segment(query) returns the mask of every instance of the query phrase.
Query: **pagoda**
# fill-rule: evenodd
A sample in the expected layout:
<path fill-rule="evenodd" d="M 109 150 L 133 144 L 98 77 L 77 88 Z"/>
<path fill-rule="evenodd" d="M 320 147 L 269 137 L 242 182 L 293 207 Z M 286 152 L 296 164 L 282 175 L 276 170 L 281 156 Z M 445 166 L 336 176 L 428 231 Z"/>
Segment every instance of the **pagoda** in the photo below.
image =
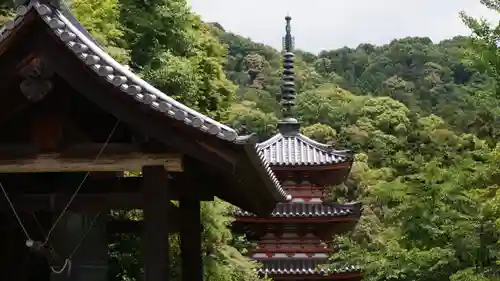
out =
<path fill-rule="evenodd" d="M 283 39 L 284 57 L 281 92 L 282 119 L 277 123 L 278 133 L 258 146 L 283 186 L 293 199 L 285 203 L 278 203 L 270 217 L 264 218 L 249 212 L 239 210 L 235 212 L 235 220 L 233 227 L 236 232 L 243 232 L 252 240 L 257 241 L 258 247 L 250 252 L 251 257 L 264 265 L 258 270 L 261 274 L 276 280 L 292 280 L 296 281 L 309 280 L 361 280 L 362 276 L 357 266 L 329 266 L 327 270 L 319 265 L 336 263 L 328 258 L 337 248 L 332 241 L 334 234 L 341 234 L 353 229 L 360 217 L 360 205 L 356 203 L 339 204 L 331 202 L 327 199 L 328 187 L 342 184 L 346 179 L 352 166 L 354 154 L 350 151 L 336 149 L 331 145 L 320 143 L 300 133 L 300 125 L 293 112 L 296 101 L 296 95 L 293 60 L 293 52 L 294 39 L 291 34 L 290 17 L 286 16 L 286 34 Z"/>

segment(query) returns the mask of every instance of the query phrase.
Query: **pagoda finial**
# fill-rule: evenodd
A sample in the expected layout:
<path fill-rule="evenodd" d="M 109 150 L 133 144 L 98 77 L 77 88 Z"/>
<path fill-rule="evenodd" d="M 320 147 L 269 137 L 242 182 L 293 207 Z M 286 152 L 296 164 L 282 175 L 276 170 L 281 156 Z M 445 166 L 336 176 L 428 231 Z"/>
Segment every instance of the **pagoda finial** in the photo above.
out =
<path fill-rule="evenodd" d="M 291 34 L 291 24 L 290 26 L 291 16 L 287 15 L 285 18 L 286 22 L 285 35 L 283 38 L 283 69 L 281 90 L 281 94 L 282 118 L 278 124 L 279 131 L 283 134 L 297 133 L 299 131 L 300 125 L 298 121 L 294 118 L 293 109 L 295 105 L 296 95 L 294 71 L 293 60 L 294 56 L 293 52 L 294 44 L 294 39 Z"/>

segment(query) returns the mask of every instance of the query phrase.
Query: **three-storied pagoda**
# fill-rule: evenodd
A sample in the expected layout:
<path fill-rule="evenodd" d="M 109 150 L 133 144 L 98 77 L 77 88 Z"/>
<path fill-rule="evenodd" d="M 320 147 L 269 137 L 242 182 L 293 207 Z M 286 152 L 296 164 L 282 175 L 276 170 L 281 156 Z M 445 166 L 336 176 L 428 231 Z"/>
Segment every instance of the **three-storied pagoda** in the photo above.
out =
<path fill-rule="evenodd" d="M 203 281 L 203 271 L 201 234 L 200 201 L 211 200 L 216 196 L 244 209 L 264 216 L 274 209 L 277 203 L 288 198 L 263 156 L 250 137 L 239 136 L 236 131 L 178 102 L 142 80 L 108 55 L 72 15 L 68 10 L 54 0 L 17 0 L 16 16 L 0 28 L 0 280 L 33 281 L 108 281 L 108 233 L 142 232 L 141 256 L 144 266 L 144 281 L 170 281 L 168 233 L 179 232 L 182 263 L 181 278 L 185 281 Z M 143 220 L 117 220 L 108 216 L 111 210 L 123 210 L 143 209 Z M 125 177 L 123 171 L 143 171 L 140 176 Z M 171 200 L 179 200 L 179 205 L 172 204 Z"/>
<path fill-rule="evenodd" d="M 361 274 L 356 266 L 340 267 L 335 270 L 327 270 L 319 269 L 318 265 L 329 264 L 329 254 L 337 249 L 331 242 L 333 235 L 343 233 L 353 228 L 360 217 L 360 206 L 356 204 L 335 204 L 326 201 L 327 188 L 344 182 L 349 173 L 354 155 L 349 151 L 340 151 L 331 146 L 317 142 L 299 133 L 300 125 L 293 113 L 296 97 L 293 61 L 293 39 L 290 25 L 291 17 L 286 16 L 286 34 L 284 38 L 284 68 L 282 76 L 281 99 L 283 110 L 283 117 L 278 124 L 279 133 L 258 145 L 285 189 L 294 198 L 291 202 L 279 203 L 270 218 L 259 217 L 247 211 L 237 211 L 234 225 L 235 231 L 244 231 L 251 237 L 258 239 L 258 247 L 250 255 L 264 265 L 259 272 L 276 280 L 361 280 Z"/>

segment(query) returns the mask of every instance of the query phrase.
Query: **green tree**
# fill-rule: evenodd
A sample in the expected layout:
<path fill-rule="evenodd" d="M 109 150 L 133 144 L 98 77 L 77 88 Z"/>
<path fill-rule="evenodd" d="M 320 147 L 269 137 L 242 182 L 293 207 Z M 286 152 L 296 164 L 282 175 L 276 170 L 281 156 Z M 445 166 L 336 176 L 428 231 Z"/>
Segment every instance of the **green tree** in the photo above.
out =
<path fill-rule="evenodd" d="M 222 64 L 226 49 L 212 36 L 211 27 L 201 22 L 200 18 L 191 12 L 185 0 L 178 0 L 172 1 L 158 0 L 146 2 L 135 0 L 122 0 L 120 4 L 120 21 L 124 28 L 124 38 L 128 45 L 131 55 L 131 67 L 142 74 L 148 81 L 161 90 L 191 107 L 218 119 L 224 119 L 234 95 L 235 86 L 224 75 Z"/>
<path fill-rule="evenodd" d="M 495 79 L 497 87 L 496 93 L 497 93 L 497 97 L 500 96 L 500 88 L 497 88 L 500 83 L 500 21 L 495 24 L 490 23 L 484 19 L 476 19 L 470 16 L 465 12 L 461 12 L 461 17 L 463 21 L 471 30 L 473 34 L 471 38 L 472 46 L 474 51 L 471 54 L 474 61 L 480 68 L 488 73 Z M 500 15 L 500 0 L 480 0 L 481 4 Z"/>
<path fill-rule="evenodd" d="M 123 29 L 118 20 L 119 18 L 119 0 L 106 0 L 102 1 L 98 0 L 72 0 L 70 3 L 72 11 L 82 24 L 102 46 L 104 46 L 107 52 L 118 61 L 123 64 L 128 64 L 130 61 L 129 51 L 126 49 L 127 45 L 123 38 L 124 34 Z"/>

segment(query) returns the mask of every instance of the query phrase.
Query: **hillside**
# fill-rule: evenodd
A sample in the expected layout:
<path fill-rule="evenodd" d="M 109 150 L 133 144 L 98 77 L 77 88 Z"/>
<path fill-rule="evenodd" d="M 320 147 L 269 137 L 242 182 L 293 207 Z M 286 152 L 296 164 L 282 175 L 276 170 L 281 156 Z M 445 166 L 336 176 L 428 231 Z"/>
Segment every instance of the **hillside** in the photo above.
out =
<path fill-rule="evenodd" d="M 320 141 L 334 143 L 339 147 L 353 148 L 358 156 L 349 180 L 344 187 L 333 187 L 333 200 L 361 200 L 364 204 L 364 215 L 356 230 L 348 237 L 338 237 L 346 251 L 336 257 L 351 263 L 361 264 L 365 269 L 365 280 L 497 280 L 498 268 L 495 262 L 498 254 L 498 233 L 495 227 L 498 216 L 497 178 L 500 147 L 496 145 L 499 139 L 499 101 L 495 97 L 495 79 L 471 59 L 471 38 L 459 37 L 435 43 L 428 38 L 407 38 L 394 40 L 383 46 L 363 44 L 354 49 L 347 48 L 325 51 L 317 55 L 296 50 L 296 68 L 298 91 L 297 115 L 302 121 L 304 133 Z M 228 78 L 238 86 L 236 97 L 229 114 L 229 123 L 234 126 L 242 126 L 264 139 L 275 132 L 275 125 L 279 115 L 279 95 L 281 56 L 277 50 L 223 30 L 219 24 L 213 24 L 214 33 L 228 49 L 225 71 Z"/>
<path fill-rule="evenodd" d="M 301 51 L 295 51 L 298 56 L 296 65 L 299 95 L 326 84 L 331 84 L 358 96 L 387 97 L 404 104 L 412 113 L 424 116 L 432 113 L 442 118 L 454 131 L 472 133 L 487 139 L 498 134 L 494 129 L 499 126 L 496 119 L 485 128 L 486 117 L 495 115 L 498 102 L 490 100 L 484 102 L 481 92 L 493 90 L 493 80 L 473 66 L 466 54 L 471 39 L 466 37 L 457 37 L 434 44 L 429 38 L 409 38 L 397 39 L 381 47 L 363 43 L 354 49 L 347 48 L 325 51 L 317 55 Z M 267 114 L 271 108 L 276 111 L 278 106 L 275 98 L 279 93 L 279 83 L 281 60 L 280 52 L 268 46 L 253 42 L 247 38 L 223 31 L 219 25 L 215 33 L 228 48 L 228 54 L 225 70 L 227 77 L 238 86 L 238 99 L 254 101 L 254 95 L 258 95 L 259 108 Z M 307 117 L 303 116 L 304 122 L 308 125 Z M 479 110 L 483 119 L 478 120 Z M 487 109 L 481 106 L 488 104 Z"/>

